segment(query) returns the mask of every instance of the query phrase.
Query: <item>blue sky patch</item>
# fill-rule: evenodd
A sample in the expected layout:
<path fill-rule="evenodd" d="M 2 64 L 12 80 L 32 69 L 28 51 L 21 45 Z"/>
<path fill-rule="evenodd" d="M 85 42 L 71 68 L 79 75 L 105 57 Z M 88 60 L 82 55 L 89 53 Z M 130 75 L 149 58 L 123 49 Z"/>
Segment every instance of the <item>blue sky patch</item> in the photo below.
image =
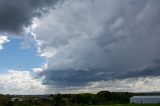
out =
<path fill-rule="evenodd" d="M 4 49 L 0 50 L 0 71 L 3 72 L 10 69 L 19 70 L 27 70 L 29 71 L 33 69 L 31 68 L 40 67 L 41 67 L 45 61 L 45 59 L 37 55 L 36 49 L 36 45 L 32 41 L 31 47 L 27 49 L 22 49 L 20 48 L 21 44 L 21 42 L 24 40 L 19 38 L 13 38 L 11 37 L 9 38 L 10 42 L 9 42 L 4 45 Z"/>

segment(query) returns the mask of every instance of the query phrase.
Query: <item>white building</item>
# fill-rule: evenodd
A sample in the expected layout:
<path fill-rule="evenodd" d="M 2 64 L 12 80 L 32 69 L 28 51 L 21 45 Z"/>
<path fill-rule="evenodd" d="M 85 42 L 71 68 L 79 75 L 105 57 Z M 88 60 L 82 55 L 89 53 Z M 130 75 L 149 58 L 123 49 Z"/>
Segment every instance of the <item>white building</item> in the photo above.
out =
<path fill-rule="evenodd" d="M 14 101 L 19 101 L 20 102 L 24 100 L 21 98 L 17 98 L 13 97 L 15 98 L 11 98 L 12 103 Z"/>
<path fill-rule="evenodd" d="M 134 96 L 130 98 L 130 103 L 135 104 L 156 104 L 160 103 L 160 96 Z"/>

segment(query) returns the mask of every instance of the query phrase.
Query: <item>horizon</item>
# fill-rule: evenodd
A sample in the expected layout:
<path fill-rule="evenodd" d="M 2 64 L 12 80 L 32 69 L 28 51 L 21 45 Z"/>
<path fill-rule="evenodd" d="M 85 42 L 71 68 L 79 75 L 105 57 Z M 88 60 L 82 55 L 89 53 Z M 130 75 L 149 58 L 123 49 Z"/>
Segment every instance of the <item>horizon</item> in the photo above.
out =
<path fill-rule="evenodd" d="M 108 91 L 100 91 L 92 93 L 88 92 L 74 93 L 57 93 L 43 94 L 0 94 L 0 95 L 4 95 L 17 96 L 36 96 L 49 95 L 47 96 L 52 95 L 60 95 L 58 94 L 63 95 L 69 95 L 67 94 L 71 95 L 69 94 L 73 95 L 86 94 L 94 94 L 95 95 L 101 92 L 105 92 L 116 93 L 128 93 L 133 94 L 131 93 L 135 94 L 132 96 L 160 96 L 160 92 L 122 92 L 124 91 L 120 92 L 118 92 L 114 91 L 116 92 Z M 142 94 L 140 95 L 134 95 L 136 94 Z M 147 94 L 149 95 L 146 95 Z"/>

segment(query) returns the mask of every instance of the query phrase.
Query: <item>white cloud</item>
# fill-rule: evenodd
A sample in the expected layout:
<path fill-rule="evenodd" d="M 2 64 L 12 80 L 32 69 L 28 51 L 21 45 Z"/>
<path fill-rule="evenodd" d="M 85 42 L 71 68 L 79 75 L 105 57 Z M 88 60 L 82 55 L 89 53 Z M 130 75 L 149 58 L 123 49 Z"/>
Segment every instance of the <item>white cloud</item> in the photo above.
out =
<path fill-rule="evenodd" d="M 20 71 L 12 70 L 8 70 L 8 71 L 2 74 L 0 74 L 0 92 L 4 94 L 44 94 L 46 89 L 46 86 L 42 85 L 41 79 L 37 79 L 33 78 L 30 72 L 28 71 Z"/>
<path fill-rule="evenodd" d="M 146 92 L 159 91 L 160 85 L 158 82 L 160 81 L 160 77 L 159 76 L 157 77 L 144 77 L 132 78 L 119 80 L 115 80 L 105 81 L 95 82 L 91 83 L 91 85 L 92 86 L 88 87 L 88 91 L 91 90 L 95 91 L 106 90 L 113 91 L 117 91 L 124 92 L 122 91 L 131 92 Z"/>
<path fill-rule="evenodd" d="M 57 50 L 55 48 L 51 47 L 47 47 L 43 49 L 41 49 L 38 51 L 40 55 L 40 56 L 48 58 L 53 57 L 55 54 L 56 56 Z"/>
<path fill-rule="evenodd" d="M 3 44 L 7 43 L 8 41 L 9 43 L 9 40 L 7 36 L 0 35 L 0 49 L 3 49 Z"/>
<path fill-rule="evenodd" d="M 43 71 L 43 69 L 41 68 L 33 68 L 32 70 L 37 73 L 39 73 Z"/>

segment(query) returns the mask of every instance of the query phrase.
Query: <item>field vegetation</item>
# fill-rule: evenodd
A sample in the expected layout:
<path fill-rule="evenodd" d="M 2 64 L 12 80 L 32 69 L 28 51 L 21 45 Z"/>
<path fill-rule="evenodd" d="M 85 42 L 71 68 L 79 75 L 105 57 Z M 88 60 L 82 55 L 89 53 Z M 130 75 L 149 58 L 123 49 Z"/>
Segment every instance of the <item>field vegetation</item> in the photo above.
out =
<path fill-rule="evenodd" d="M 160 106 L 160 104 L 151 104 L 143 105 L 133 104 L 129 104 L 130 100 L 130 96 L 131 97 L 135 95 L 153 95 L 150 93 L 137 93 L 119 92 L 113 92 L 105 91 L 101 91 L 96 94 L 87 93 L 77 94 L 59 94 L 41 95 L 0 95 L 0 106 Z M 14 97 L 14 101 L 12 100 Z"/>
<path fill-rule="evenodd" d="M 91 105 L 94 106 L 160 106 L 160 104 L 113 104 L 111 105 Z"/>

